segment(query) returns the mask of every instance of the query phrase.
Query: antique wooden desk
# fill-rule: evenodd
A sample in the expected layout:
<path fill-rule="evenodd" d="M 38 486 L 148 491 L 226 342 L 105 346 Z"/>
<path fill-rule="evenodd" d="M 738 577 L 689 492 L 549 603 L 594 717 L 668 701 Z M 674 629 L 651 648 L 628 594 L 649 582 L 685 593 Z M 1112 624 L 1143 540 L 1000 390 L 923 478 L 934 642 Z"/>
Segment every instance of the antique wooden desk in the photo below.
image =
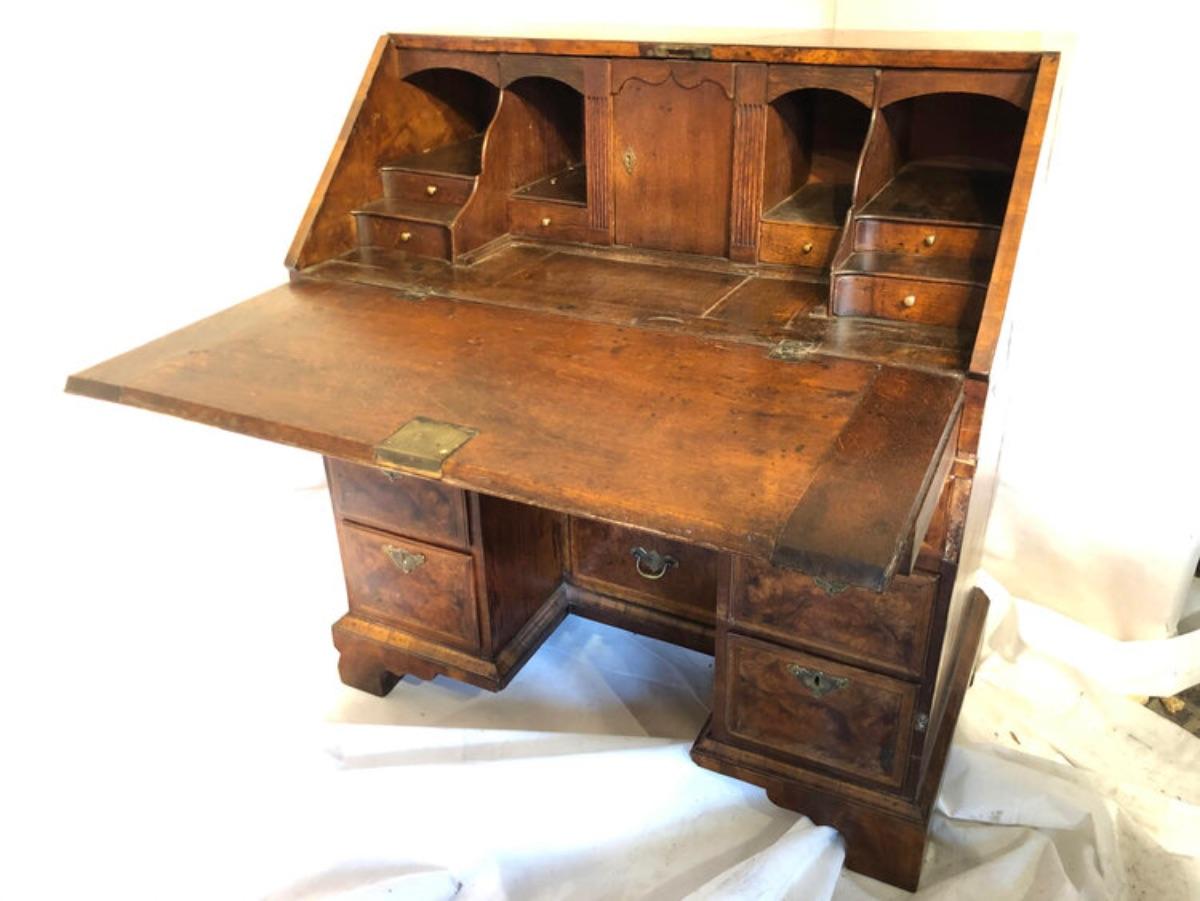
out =
<path fill-rule="evenodd" d="M 324 454 L 345 569 L 350 611 L 332 627 L 345 683 L 383 695 L 406 673 L 501 689 L 568 611 L 716 654 L 713 714 L 692 749 L 698 764 L 765 787 L 772 800 L 843 831 L 849 867 L 908 888 L 917 886 L 929 815 L 977 648 L 986 601 L 956 583 L 987 385 L 1055 75 L 1055 54 L 907 49 L 877 38 L 840 46 L 721 46 L 383 36 L 287 258 L 290 283 L 70 378 L 67 390 L 180 416 Z"/>

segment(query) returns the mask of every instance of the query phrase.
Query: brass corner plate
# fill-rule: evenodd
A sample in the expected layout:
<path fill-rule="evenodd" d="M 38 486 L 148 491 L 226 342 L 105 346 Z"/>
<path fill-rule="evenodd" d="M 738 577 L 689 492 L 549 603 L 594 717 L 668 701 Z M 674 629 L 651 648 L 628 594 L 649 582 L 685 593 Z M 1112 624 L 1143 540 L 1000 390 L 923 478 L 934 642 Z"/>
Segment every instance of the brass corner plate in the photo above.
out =
<path fill-rule="evenodd" d="M 476 429 L 420 417 L 415 417 L 375 447 L 375 462 L 380 465 L 409 470 L 425 475 L 440 476 L 443 462 L 469 440 L 479 433 Z"/>

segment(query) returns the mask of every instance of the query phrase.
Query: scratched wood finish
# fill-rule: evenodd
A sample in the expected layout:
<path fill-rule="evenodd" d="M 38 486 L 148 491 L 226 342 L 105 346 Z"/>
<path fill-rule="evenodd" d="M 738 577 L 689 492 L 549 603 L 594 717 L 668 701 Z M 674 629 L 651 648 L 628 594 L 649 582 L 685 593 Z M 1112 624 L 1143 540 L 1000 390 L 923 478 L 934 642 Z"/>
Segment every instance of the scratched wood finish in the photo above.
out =
<path fill-rule="evenodd" d="M 733 562 L 734 582 L 730 597 L 729 621 L 739 628 L 759 633 L 762 637 L 907 678 L 920 678 L 923 673 L 933 606 L 937 588 L 937 577 L 927 575 L 895 576 L 885 594 L 841 585 L 819 585 L 810 576 L 738 557 Z"/>
<path fill-rule="evenodd" d="M 481 643 L 475 595 L 472 557 L 468 555 L 440 548 L 413 540 L 343 522 L 338 527 L 351 611 L 457 647 L 476 650 Z M 392 560 L 391 550 L 411 555 L 412 569 L 406 572 Z"/>
<path fill-rule="evenodd" d="M 590 520 L 573 518 L 571 524 L 571 576 L 581 586 L 702 622 L 714 622 L 718 588 L 718 552 L 644 532 Z M 671 558 L 676 562 L 659 578 L 649 578 L 639 573 L 632 550 L 639 547 Z"/>
<path fill-rule="evenodd" d="M 916 691 L 913 685 L 819 657 L 738 635 L 728 635 L 718 656 L 716 679 L 724 681 L 724 705 L 716 710 L 718 734 L 729 739 L 896 787 L 904 779 Z M 813 690 L 804 680 L 835 680 L 836 687 L 824 694 Z"/>
<path fill-rule="evenodd" d="M 464 548 L 470 544 L 465 496 L 462 491 L 435 481 L 390 472 L 374 467 L 362 466 L 326 458 L 326 471 L 335 512 L 340 517 L 366 525 L 428 541 Z"/>

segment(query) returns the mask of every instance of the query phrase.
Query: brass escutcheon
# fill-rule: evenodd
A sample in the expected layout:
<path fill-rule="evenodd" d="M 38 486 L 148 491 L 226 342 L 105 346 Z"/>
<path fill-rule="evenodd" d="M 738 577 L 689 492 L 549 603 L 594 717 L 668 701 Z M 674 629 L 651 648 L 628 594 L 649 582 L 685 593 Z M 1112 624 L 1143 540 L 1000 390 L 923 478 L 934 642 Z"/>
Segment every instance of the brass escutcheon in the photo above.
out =
<path fill-rule="evenodd" d="M 625 170 L 628 175 L 632 175 L 636 160 L 636 155 L 634 151 L 631 147 L 627 147 L 622 155 L 622 163 Z"/>
<path fill-rule="evenodd" d="M 801 666 L 793 663 L 788 665 L 787 669 L 788 673 L 797 679 L 815 697 L 822 697 L 832 692 L 846 687 L 850 683 L 848 678 L 830 675 L 821 671 Z"/>

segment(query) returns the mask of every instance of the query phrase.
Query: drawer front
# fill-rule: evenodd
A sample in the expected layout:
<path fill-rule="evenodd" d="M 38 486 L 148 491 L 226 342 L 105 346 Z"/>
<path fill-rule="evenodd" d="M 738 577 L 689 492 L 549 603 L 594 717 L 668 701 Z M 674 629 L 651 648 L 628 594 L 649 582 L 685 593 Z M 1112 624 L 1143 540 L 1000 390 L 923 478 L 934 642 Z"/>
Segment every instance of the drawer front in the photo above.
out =
<path fill-rule="evenodd" d="M 917 281 L 894 278 L 840 275 L 836 279 L 833 303 L 835 314 L 866 316 L 949 327 L 972 328 L 978 325 L 985 293 L 984 288 L 968 285 Z"/>
<path fill-rule="evenodd" d="M 338 516 L 381 529 L 437 543 L 465 548 L 470 544 L 465 492 L 434 481 L 399 474 L 373 467 L 356 465 L 327 458 L 327 472 L 335 510 Z"/>
<path fill-rule="evenodd" d="M 792 223 L 770 222 L 765 221 L 760 224 L 759 258 L 762 262 L 821 268 L 829 265 L 835 252 L 840 229 Z"/>
<path fill-rule="evenodd" d="M 650 533 L 583 519 L 571 519 L 571 559 L 574 582 L 582 586 L 701 622 L 715 622 L 719 554 L 715 551 L 664 538 Z M 653 554 L 671 558 L 674 562 L 663 569 L 656 566 Z M 646 553 L 635 557 L 634 551 L 637 547 Z"/>
<path fill-rule="evenodd" d="M 724 692 L 723 731 L 733 740 L 765 748 L 776 753 L 843 771 L 894 787 L 901 785 L 909 752 L 917 687 L 891 678 L 731 633 L 726 637 L 723 659 L 719 664 Z"/>
<path fill-rule="evenodd" d="M 920 678 L 923 672 L 931 618 L 939 577 L 922 573 L 894 577 L 888 591 L 884 593 L 833 583 L 819 582 L 806 575 L 746 558 L 734 559 L 734 585 L 730 601 L 730 617 L 736 626 L 788 644 L 796 645 L 903 676 Z"/>
<path fill-rule="evenodd" d="M 467 555 L 342 522 L 338 526 L 351 611 L 445 643 L 469 649 L 478 649 L 480 642 L 472 557 Z"/>
<path fill-rule="evenodd" d="M 586 242 L 588 235 L 588 216 L 586 207 L 569 204 L 511 198 L 508 202 L 510 229 L 514 234 L 580 243 Z"/>
<path fill-rule="evenodd" d="M 463 204 L 469 199 L 475 184 L 474 178 L 446 176 L 395 169 L 391 169 L 384 167 L 381 171 L 385 197 L 397 199 L 421 201 L 429 200 L 441 204 Z"/>
<path fill-rule="evenodd" d="M 995 256 L 1000 230 L 995 228 L 973 228 L 893 222 L 873 219 L 862 219 L 855 222 L 854 251 L 870 251 L 968 259 L 989 259 Z"/>
<path fill-rule="evenodd" d="M 442 225 L 360 213 L 356 215 L 359 245 L 403 250 L 417 255 L 449 259 L 451 254 L 449 229 Z"/>

